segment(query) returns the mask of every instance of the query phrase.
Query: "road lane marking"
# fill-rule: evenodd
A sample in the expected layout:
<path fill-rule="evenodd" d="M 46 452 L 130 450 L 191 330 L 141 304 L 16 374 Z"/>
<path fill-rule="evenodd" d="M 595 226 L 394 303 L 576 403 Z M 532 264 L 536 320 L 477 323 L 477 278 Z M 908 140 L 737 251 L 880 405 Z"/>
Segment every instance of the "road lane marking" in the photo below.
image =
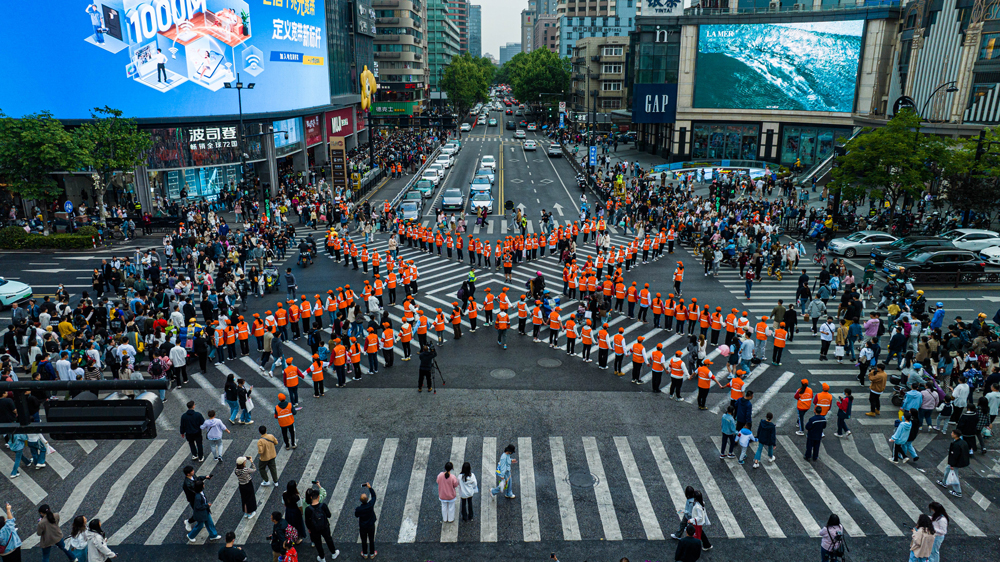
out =
<path fill-rule="evenodd" d="M 638 467 L 626 436 L 615 436 L 614 441 L 633 496 L 633 500 L 643 525 L 647 540 L 663 540 L 664 536 L 658 521 Z"/>
<path fill-rule="evenodd" d="M 595 437 L 583 437 L 582 439 L 590 473 L 595 477 L 596 482 L 593 488 L 604 532 L 604 539 L 618 541 L 623 540 L 607 480 Z"/>
<path fill-rule="evenodd" d="M 432 439 L 428 438 L 418 438 L 414 461 L 407 492 L 398 538 L 398 543 L 411 543 L 415 542 L 424 485 Z"/>
<path fill-rule="evenodd" d="M 581 540 L 580 530 L 575 508 L 572 490 L 569 481 L 568 466 L 562 436 L 556 436 L 549 439 L 553 468 L 553 473 L 563 533 L 563 540 L 571 540 L 576 541 Z"/>

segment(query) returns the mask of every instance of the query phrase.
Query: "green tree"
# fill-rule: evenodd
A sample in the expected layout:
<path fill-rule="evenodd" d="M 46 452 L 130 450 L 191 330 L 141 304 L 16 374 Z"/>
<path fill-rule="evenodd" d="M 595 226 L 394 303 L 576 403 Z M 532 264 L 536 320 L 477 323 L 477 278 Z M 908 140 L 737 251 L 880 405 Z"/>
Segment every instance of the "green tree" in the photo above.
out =
<path fill-rule="evenodd" d="M 51 174 L 55 172 L 76 170 L 81 167 L 87 156 L 89 149 L 88 143 L 73 132 L 67 131 L 61 122 L 47 112 L 16 118 L 8 117 L 0 113 L 0 176 L 7 180 L 9 190 L 25 199 L 35 200 L 39 205 L 47 222 L 47 204 L 63 194 L 63 189 Z"/>
<path fill-rule="evenodd" d="M 116 172 L 130 173 L 133 168 L 144 163 L 153 144 L 150 134 L 139 129 L 135 119 L 122 117 L 123 111 L 106 107 L 92 110 L 93 121 L 86 123 L 79 128 L 80 136 L 90 144 L 90 151 L 84 163 L 93 168 L 98 177 L 95 183 L 95 204 L 102 220 L 106 218 L 104 206 L 104 196 Z"/>
<path fill-rule="evenodd" d="M 944 182 L 943 188 L 944 196 L 953 208 L 964 212 L 969 211 L 985 213 L 992 218 L 1000 209 L 1000 182 L 997 175 L 1000 170 L 1000 153 L 993 152 L 987 147 L 996 146 L 1000 147 L 1000 133 L 994 128 L 987 128 L 984 132 L 981 146 L 979 136 L 965 138 L 956 142 L 946 151 L 934 160 L 934 166 L 938 169 Z"/>
<path fill-rule="evenodd" d="M 845 144 L 846 154 L 837 158 L 837 166 L 832 169 L 831 190 L 839 190 L 844 197 L 853 198 L 866 195 L 872 200 L 888 199 L 894 207 L 899 199 L 903 195 L 919 196 L 934 175 L 933 168 L 927 164 L 933 161 L 933 157 L 941 157 L 947 149 L 946 142 L 938 137 L 929 137 L 918 132 L 920 118 L 912 111 L 904 110 L 881 128 L 867 130 Z"/>
<path fill-rule="evenodd" d="M 519 101 L 526 103 L 536 103 L 539 99 L 539 94 L 544 92 L 552 93 L 569 91 L 571 83 L 571 64 L 568 58 L 562 58 L 547 49 L 536 49 L 529 53 L 516 55 L 508 64 L 515 63 L 510 70 L 512 92 Z"/>
<path fill-rule="evenodd" d="M 458 57 L 454 57 L 445 68 L 443 77 L 440 83 L 441 89 L 447 93 L 449 100 L 457 110 L 460 120 L 464 120 L 473 106 L 478 102 L 486 101 L 489 91 L 489 86 L 492 76 L 487 77 L 485 69 L 470 55 L 466 53 Z"/>

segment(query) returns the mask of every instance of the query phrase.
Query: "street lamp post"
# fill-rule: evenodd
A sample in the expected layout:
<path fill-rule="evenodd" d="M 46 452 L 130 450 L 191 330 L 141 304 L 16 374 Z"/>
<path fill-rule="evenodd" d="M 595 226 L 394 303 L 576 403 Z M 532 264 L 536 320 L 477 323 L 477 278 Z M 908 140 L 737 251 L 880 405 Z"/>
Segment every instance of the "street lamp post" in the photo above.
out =
<path fill-rule="evenodd" d="M 954 93 L 960 91 L 955 85 L 958 81 L 950 81 L 941 84 L 935 88 L 923 105 L 919 117 L 923 120 L 928 105 L 942 88 L 949 86 L 946 91 L 946 93 Z"/>
<path fill-rule="evenodd" d="M 228 82 L 224 82 L 224 87 L 228 89 L 236 88 L 238 97 L 239 119 L 238 147 L 241 165 L 241 182 L 245 187 L 246 161 L 246 156 L 244 145 L 244 123 L 243 118 L 241 92 L 243 88 L 252 89 L 255 87 L 255 83 L 248 83 L 245 85 L 241 82 L 239 72 L 236 73 L 236 83 Z M 261 191 L 261 201 L 265 201 L 266 197 Z"/>

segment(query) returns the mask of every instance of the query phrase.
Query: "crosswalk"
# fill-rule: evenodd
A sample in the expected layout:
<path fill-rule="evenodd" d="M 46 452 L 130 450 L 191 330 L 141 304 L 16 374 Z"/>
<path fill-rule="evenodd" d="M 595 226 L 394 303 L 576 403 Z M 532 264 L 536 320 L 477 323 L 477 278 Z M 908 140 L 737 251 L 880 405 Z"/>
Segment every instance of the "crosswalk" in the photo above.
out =
<path fill-rule="evenodd" d="M 704 492 L 717 536 L 729 538 L 765 537 L 775 539 L 814 536 L 831 512 L 837 513 L 851 537 L 873 536 L 906 537 L 921 506 L 935 500 L 945 505 L 957 534 L 978 537 L 999 531 L 996 516 L 967 499 L 953 499 L 934 483 L 936 471 L 923 472 L 909 465 L 891 465 L 881 449 L 889 433 L 825 439 L 818 464 L 802 460 L 803 439 L 780 435 L 773 464 L 764 456 L 761 469 L 718 458 L 720 437 L 633 434 L 512 436 L 467 435 L 423 436 L 418 431 L 414 436 L 352 439 L 334 435 L 311 441 L 290 452 L 281 450 L 277 460 L 280 483 L 298 480 L 300 492 L 316 479 L 327 489 L 333 535 L 339 540 L 356 540 L 353 508 L 362 483 L 370 481 L 377 494 L 378 540 L 405 544 L 427 542 L 498 542 L 664 540 L 678 525 L 676 510 L 684 506 L 683 486 L 690 485 Z M 53 508 L 63 513 L 100 517 L 112 544 L 171 544 L 183 542 L 183 520 L 189 512 L 180 485 L 187 443 L 177 437 L 105 446 L 108 457 L 95 465 L 66 498 L 52 498 Z M 237 484 L 230 462 L 219 469 L 210 461 L 198 467 L 199 475 L 215 475 L 206 487 L 218 529 L 236 531 L 237 543 L 262 542 L 271 527 L 263 515 L 248 520 L 240 514 Z M 480 479 L 481 498 L 476 498 L 476 519 L 441 524 L 434 480 L 448 460 L 458 467 L 468 460 Z M 514 500 L 491 496 L 497 459 L 507 442 L 516 446 L 513 483 Z M 258 514 L 281 508 L 280 490 L 257 486 Z M 257 448 L 248 431 L 236 431 L 226 446 L 251 456 Z M 36 546 L 38 537 L 25 541 L 28 548 Z"/>

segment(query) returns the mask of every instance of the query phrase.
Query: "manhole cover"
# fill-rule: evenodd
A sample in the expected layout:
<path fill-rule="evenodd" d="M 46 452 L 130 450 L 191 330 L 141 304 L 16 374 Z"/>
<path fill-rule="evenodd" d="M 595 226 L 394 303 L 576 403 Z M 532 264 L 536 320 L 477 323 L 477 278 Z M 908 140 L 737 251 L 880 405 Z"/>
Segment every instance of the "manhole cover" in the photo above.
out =
<path fill-rule="evenodd" d="M 495 369 L 490 372 L 490 376 L 497 379 L 509 379 L 514 377 L 516 373 L 510 369 L 500 368 L 502 369 Z"/>
<path fill-rule="evenodd" d="M 537 364 L 540 366 L 549 368 L 553 368 L 558 367 L 562 365 L 562 361 L 555 359 L 548 358 L 538 359 Z"/>
<path fill-rule="evenodd" d="M 589 488 L 594 487 L 599 481 L 597 477 L 588 472 L 574 472 L 569 474 L 567 480 L 573 487 Z"/>

